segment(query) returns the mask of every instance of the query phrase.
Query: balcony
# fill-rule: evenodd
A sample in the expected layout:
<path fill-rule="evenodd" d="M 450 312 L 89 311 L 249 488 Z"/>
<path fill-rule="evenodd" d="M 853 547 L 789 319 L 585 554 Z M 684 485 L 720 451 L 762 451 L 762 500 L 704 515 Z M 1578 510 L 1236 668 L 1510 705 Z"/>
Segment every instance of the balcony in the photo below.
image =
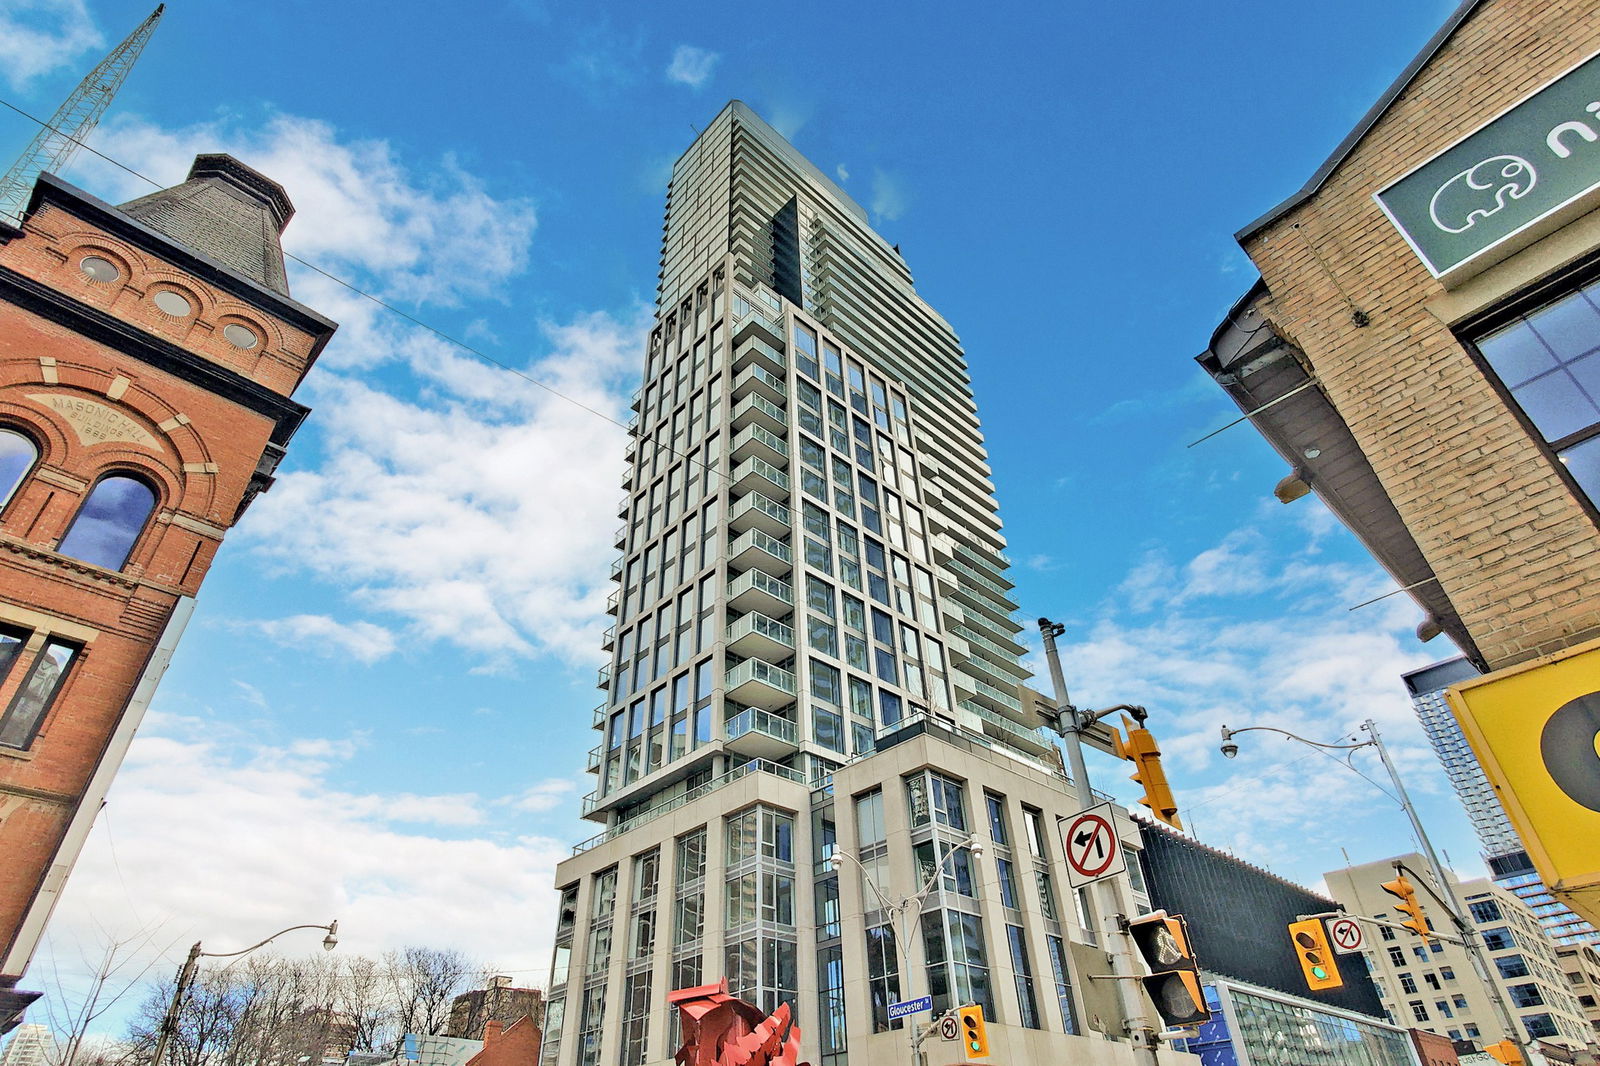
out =
<path fill-rule="evenodd" d="M 619 558 L 613 562 L 610 571 L 610 580 L 620 582 L 622 578 L 623 570 L 623 560 Z"/>
<path fill-rule="evenodd" d="M 758 528 L 771 535 L 781 537 L 786 535 L 792 530 L 792 516 L 788 507 L 758 492 L 752 492 L 736 500 L 730 510 L 729 525 L 736 532 L 743 532 L 751 528 Z"/>
<path fill-rule="evenodd" d="M 597 675 L 597 688 L 604 690 L 609 690 L 612 679 L 612 669 L 610 665 L 599 668 Z"/>
<path fill-rule="evenodd" d="M 629 526 L 625 523 L 616 530 L 613 536 L 613 543 L 615 548 L 620 551 L 625 549 Z"/>
<path fill-rule="evenodd" d="M 790 482 L 787 474 L 758 456 L 752 455 L 735 466 L 732 472 L 732 486 L 735 492 L 763 492 L 772 497 L 785 497 L 789 496 Z"/>
<path fill-rule="evenodd" d="M 796 685 L 793 673 L 759 659 L 748 659 L 728 671 L 725 680 L 725 694 L 727 698 L 749 706 L 767 710 L 775 710 L 794 702 L 796 698 Z"/>
<path fill-rule="evenodd" d="M 754 656 L 769 659 L 787 658 L 794 653 L 794 635 L 791 627 L 764 614 L 751 612 L 735 620 L 729 625 L 727 633 L 729 650 L 738 655 L 747 657 Z"/>
<path fill-rule="evenodd" d="M 621 589 L 611 591 L 608 597 L 606 610 L 608 614 L 615 616 L 619 614 L 621 595 Z"/>
<path fill-rule="evenodd" d="M 1054 737 L 1042 729 L 1029 727 L 979 705 L 972 701 L 966 700 L 959 703 L 961 708 L 974 714 L 984 723 L 985 733 L 1019 748 L 1037 757 L 1053 759 L 1057 751 Z"/>
<path fill-rule="evenodd" d="M 635 814 L 615 827 L 599 834 L 575 846 L 572 854 L 578 855 L 619 837 L 625 833 L 683 807 L 708 794 L 737 781 L 752 773 L 762 773 L 803 786 L 809 786 L 804 773 L 765 760 L 752 759 L 731 769 L 726 773 L 672 798 Z M 592 813 L 599 801 L 592 792 L 583 801 L 584 815 Z"/>
<path fill-rule="evenodd" d="M 792 571 L 792 553 L 789 545 L 757 529 L 750 529 L 733 540 L 729 547 L 729 564 L 737 569 L 743 570 L 760 569 L 775 577 L 784 577 Z"/>
<path fill-rule="evenodd" d="M 617 517 L 624 518 L 628 515 L 632 502 L 632 496 L 625 494 L 620 500 L 616 510 Z"/>
<path fill-rule="evenodd" d="M 738 611 L 759 611 L 769 614 L 786 614 L 793 608 L 793 593 L 789 584 L 759 569 L 751 569 L 732 580 L 728 588 L 728 608 Z"/>
<path fill-rule="evenodd" d="M 1001 713 L 1009 711 L 1021 716 L 1023 710 L 1021 702 L 1016 696 L 1014 688 L 1009 691 L 999 688 L 965 672 L 962 668 L 951 671 L 950 679 L 957 688 L 973 692 L 981 703 L 992 708 Z"/>
<path fill-rule="evenodd" d="M 589 751 L 586 767 L 587 772 L 596 772 L 600 769 L 601 761 L 601 754 L 603 746 L 603 742 Z"/>
<path fill-rule="evenodd" d="M 613 624 L 604 631 L 602 638 L 602 649 L 609 651 L 614 649 L 616 639 L 617 627 Z"/>
<path fill-rule="evenodd" d="M 787 384 L 781 375 L 772 373 L 758 362 L 754 362 L 735 378 L 732 389 L 732 396 L 737 401 L 751 395 L 761 396 L 773 403 L 781 405 L 787 401 Z"/>
<path fill-rule="evenodd" d="M 787 418 L 785 409 L 781 404 L 772 402 L 762 395 L 752 394 L 735 404 L 731 414 L 732 427 L 736 430 L 752 425 L 758 425 L 775 434 L 782 435 L 787 432 Z"/>
<path fill-rule="evenodd" d="M 777 760 L 792 754 L 798 750 L 797 725 L 792 721 L 756 708 L 748 708 L 725 723 L 725 739 L 727 749 L 741 755 L 762 759 Z"/>
<path fill-rule="evenodd" d="M 769 318 L 762 312 L 753 308 L 734 324 L 733 337 L 736 344 L 749 339 L 751 343 L 764 347 L 776 346 L 780 350 L 786 345 L 781 322 Z M 783 367 L 781 354 L 773 352 L 778 361 L 777 365 L 774 369 L 781 371 Z M 736 367 L 740 365 L 736 359 Z"/>
<path fill-rule="evenodd" d="M 781 350 L 781 344 L 776 348 L 760 339 L 753 337 L 736 348 L 733 365 L 736 372 L 747 366 L 758 366 L 774 375 L 783 375 L 786 370 L 786 361 Z"/>
<path fill-rule="evenodd" d="M 592 727 L 598 729 L 603 729 L 606 725 L 608 714 L 609 704 L 604 702 L 594 708 L 592 714 Z"/>
<path fill-rule="evenodd" d="M 751 458 L 758 458 L 769 464 L 787 464 L 789 449 L 786 441 L 763 426 L 751 424 L 733 436 L 731 447 L 731 458 L 736 461 Z"/>

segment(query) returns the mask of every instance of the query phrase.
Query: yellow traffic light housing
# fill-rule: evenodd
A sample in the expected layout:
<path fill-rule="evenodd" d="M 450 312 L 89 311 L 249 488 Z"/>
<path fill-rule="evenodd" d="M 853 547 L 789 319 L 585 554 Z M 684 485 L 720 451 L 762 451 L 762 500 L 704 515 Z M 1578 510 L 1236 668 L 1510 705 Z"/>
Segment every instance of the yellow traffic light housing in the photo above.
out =
<path fill-rule="evenodd" d="M 987 1057 L 990 1053 L 982 1007 L 978 1005 L 967 1005 L 959 1008 L 957 1014 L 965 1058 L 970 1059 Z"/>
<path fill-rule="evenodd" d="M 1334 959 L 1323 922 L 1315 918 L 1302 920 L 1289 924 L 1287 928 L 1290 938 L 1309 990 L 1317 991 L 1343 987 L 1344 982 Z"/>
<path fill-rule="evenodd" d="M 1520 1050 L 1514 1042 L 1508 1039 L 1496 1043 L 1484 1046 L 1483 1051 L 1505 1066 L 1524 1066 L 1524 1061 Z"/>
<path fill-rule="evenodd" d="M 1160 749 L 1152 733 L 1141 726 L 1137 727 L 1124 715 L 1123 726 L 1128 732 L 1125 738 L 1119 730 L 1112 729 L 1116 755 L 1134 763 L 1135 771 L 1129 778 L 1143 787 L 1145 793 L 1138 802 L 1149 809 L 1157 819 L 1179 830 L 1183 829 L 1174 797 L 1162 766 Z"/>
<path fill-rule="evenodd" d="M 1212 1017 L 1201 986 L 1185 919 L 1180 915 L 1169 916 L 1164 910 L 1128 921 L 1128 930 L 1138 951 L 1152 973 L 1141 980 L 1165 1026 L 1173 1029 L 1202 1025 Z"/>
<path fill-rule="evenodd" d="M 1400 925 L 1414 932 L 1423 938 L 1425 942 L 1432 938 L 1432 930 L 1421 905 L 1417 898 L 1415 886 L 1402 874 L 1398 874 L 1393 881 L 1382 883 L 1381 887 L 1384 891 L 1400 900 L 1394 909 L 1407 917 Z"/>

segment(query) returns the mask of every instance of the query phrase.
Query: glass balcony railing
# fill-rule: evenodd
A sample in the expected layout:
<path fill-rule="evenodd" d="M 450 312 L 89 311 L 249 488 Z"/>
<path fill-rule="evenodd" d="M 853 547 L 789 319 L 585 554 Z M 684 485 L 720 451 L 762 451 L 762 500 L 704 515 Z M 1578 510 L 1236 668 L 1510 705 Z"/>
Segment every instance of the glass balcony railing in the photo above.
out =
<path fill-rule="evenodd" d="M 759 569 L 751 569 L 740 575 L 730 582 L 728 589 L 729 602 L 737 601 L 747 593 L 753 592 L 765 594 L 787 605 L 793 606 L 793 591 L 788 583 Z"/>
<path fill-rule="evenodd" d="M 787 442 L 761 425 L 752 424 L 735 434 L 732 444 L 732 453 L 737 456 L 750 449 L 758 446 L 766 449 L 780 461 L 788 459 L 789 451 Z"/>
<path fill-rule="evenodd" d="M 762 684 L 792 697 L 796 695 L 796 684 L 794 676 L 791 672 L 760 659 L 748 659 L 726 672 L 725 687 L 731 693 L 743 685 L 754 682 Z"/>
<path fill-rule="evenodd" d="M 760 613 L 752 612 L 741 616 L 728 626 L 728 640 L 730 644 L 736 643 L 743 637 L 755 635 L 790 649 L 794 648 L 794 635 L 792 627 Z"/>
<path fill-rule="evenodd" d="M 763 417 L 771 424 L 778 426 L 787 426 L 786 412 L 783 407 L 769 401 L 761 395 L 753 393 L 736 404 L 732 412 L 732 421 L 737 426 L 754 417 Z"/>
<path fill-rule="evenodd" d="M 790 510 L 786 505 L 777 502 L 758 492 L 751 492 L 740 498 L 735 502 L 730 512 L 730 521 L 736 521 L 753 511 L 766 516 L 783 527 L 792 528 L 792 520 Z"/>
<path fill-rule="evenodd" d="M 751 456 L 738 463 L 733 469 L 732 480 L 735 487 L 750 487 L 750 482 L 763 481 L 772 487 L 774 491 L 785 495 L 789 492 L 790 482 L 787 474 L 764 460 L 756 456 Z"/>
<path fill-rule="evenodd" d="M 786 564 L 792 564 L 792 552 L 789 545 L 759 529 L 749 529 L 730 543 L 729 554 L 730 558 L 737 558 L 752 549 L 758 550 L 777 559 Z"/>
<path fill-rule="evenodd" d="M 795 723 L 778 715 L 756 708 L 748 708 L 727 721 L 725 728 L 725 739 L 731 742 L 752 732 L 761 734 L 791 745 L 797 745 L 797 727 Z"/>
<path fill-rule="evenodd" d="M 722 775 L 638 813 L 613 828 L 575 846 L 572 854 L 580 854 L 616 838 L 631 830 L 678 809 L 712 792 L 735 782 L 752 773 L 761 773 L 802 785 L 809 783 L 802 772 L 762 759 L 752 759 L 735 767 Z M 582 805 L 584 815 L 590 813 L 598 806 L 599 798 L 594 792 L 584 797 Z"/>

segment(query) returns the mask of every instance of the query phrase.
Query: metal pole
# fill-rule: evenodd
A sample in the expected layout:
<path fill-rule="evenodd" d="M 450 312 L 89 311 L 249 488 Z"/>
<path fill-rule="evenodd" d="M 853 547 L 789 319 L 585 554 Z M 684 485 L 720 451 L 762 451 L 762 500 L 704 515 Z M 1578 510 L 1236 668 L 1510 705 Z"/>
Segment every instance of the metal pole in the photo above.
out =
<path fill-rule="evenodd" d="M 1057 704 L 1056 730 L 1063 739 L 1072 769 L 1072 782 L 1076 799 L 1082 809 L 1094 806 L 1095 800 L 1083 754 L 1080 734 L 1082 723 L 1078 710 L 1070 703 L 1055 638 L 1064 628 L 1042 617 L 1037 621 L 1042 635 Z M 1119 904 L 1118 884 L 1125 875 L 1095 883 L 1091 891 L 1098 918 L 1109 939 L 1115 937 L 1121 951 L 1111 953 L 1114 959 L 1120 954 L 1126 974 L 1137 974 L 1136 948 L 1129 933 L 1111 918 Z M 1118 980 L 1117 988 L 1127 1028 L 1137 1056 L 1150 1066 L 1157 1064 L 1154 1027 L 1139 989 L 1126 987 Z M 1081 1026 L 1087 1025 L 1087 1009 L 1080 1009 Z"/>
<path fill-rule="evenodd" d="M 172 996 L 160 1025 L 157 1043 L 152 1056 L 151 1066 L 161 1066 L 166 1052 L 177 1025 L 183 999 L 195 972 L 202 950 L 202 943 L 197 941 L 192 947 L 178 974 Z"/>
<path fill-rule="evenodd" d="M 1389 775 L 1400 803 L 1408 817 L 1439 891 L 1440 901 L 1456 929 L 1473 967 L 1497 1013 L 1508 1038 L 1517 1046 L 1525 1064 L 1531 1064 L 1528 1048 L 1498 983 L 1494 980 L 1483 953 L 1476 929 L 1465 920 L 1465 909 L 1456 895 L 1455 887 L 1439 859 L 1380 736 L 1373 720 L 1368 719 L 1363 724 Z"/>

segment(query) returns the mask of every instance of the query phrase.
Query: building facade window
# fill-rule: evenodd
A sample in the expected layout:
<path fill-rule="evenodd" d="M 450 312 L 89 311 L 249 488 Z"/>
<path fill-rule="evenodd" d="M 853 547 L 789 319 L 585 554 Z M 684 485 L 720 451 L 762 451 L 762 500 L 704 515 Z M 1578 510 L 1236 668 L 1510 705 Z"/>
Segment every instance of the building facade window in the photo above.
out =
<path fill-rule="evenodd" d="M 1600 504 L 1600 280 L 1574 289 L 1474 340 L 1477 348 L 1513 399 L 1593 505 Z"/>
<path fill-rule="evenodd" d="M 1067 952 L 1064 939 L 1057 935 L 1047 935 L 1046 941 L 1059 1009 L 1063 1020 L 1064 1031 L 1070 1034 L 1077 1034 L 1078 1026 L 1073 1008 Z"/>
<path fill-rule="evenodd" d="M 1020 926 L 1007 924 L 1006 929 L 1020 1012 L 1018 1022 L 1023 1028 L 1042 1029 L 1035 993 L 1033 976 L 1026 945 L 1024 931 Z"/>
<path fill-rule="evenodd" d="M 726 818 L 725 927 L 725 969 L 730 993 L 758 1005 L 769 1014 L 786 1001 L 794 1011 L 797 986 L 797 951 L 794 910 L 795 868 L 793 853 L 793 814 L 760 803 Z"/>
<path fill-rule="evenodd" d="M 33 468 L 39 457 L 38 449 L 29 437 L 8 428 L 0 427 L 0 509 L 4 508 L 20 485 Z"/>
<path fill-rule="evenodd" d="M 1469 903 L 1469 910 L 1474 921 L 1478 923 L 1501 921 L 1503 917 L 1497 902 L 1493 900 L 1477 900 Z"/>
<path fill-rule="evenodd" d="M 81 650 L 77 645 L 53 637 L 46 640 L 36 655 L 23 680 L 0 719 L 0 746 L 26 750 L 33 744 L 55 700 L 61 691 Z M 23 646 L 23 641 L 15 631 L 2 631 L 0 635 L 0 678 L 7 671 Z"/>
<path fill-rule="evenodd" d="M 142 479 L 122 474 L 113 474 L 100 479 L 91 490 L 58 546 L 59 553 L 111 570 L 121 570 L 126 563 L 155 506 L 156 494 L 153 488 Z"/>

